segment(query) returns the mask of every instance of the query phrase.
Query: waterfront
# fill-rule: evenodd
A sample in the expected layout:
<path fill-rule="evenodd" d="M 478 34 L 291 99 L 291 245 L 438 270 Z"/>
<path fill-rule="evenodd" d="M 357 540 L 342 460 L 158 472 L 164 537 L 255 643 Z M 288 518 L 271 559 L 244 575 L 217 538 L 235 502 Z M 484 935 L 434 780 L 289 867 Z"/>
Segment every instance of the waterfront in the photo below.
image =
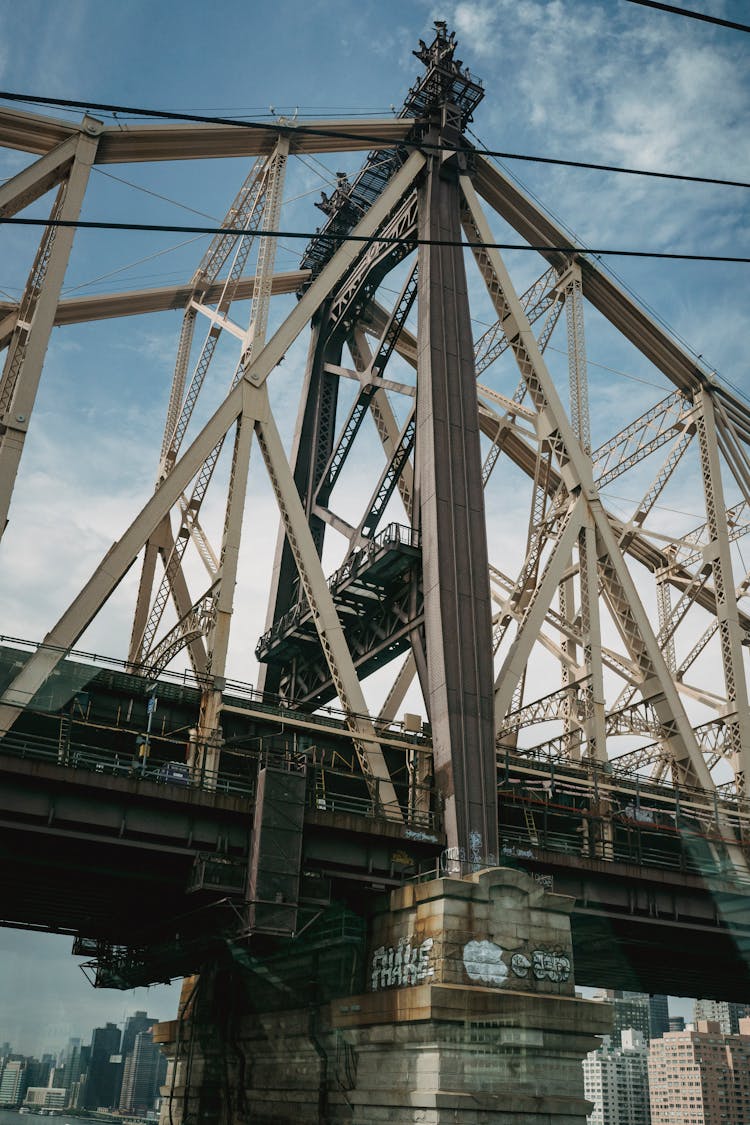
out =
<path fill-rule="evenodd" d="M 0 1125 L 36 1125 L 44 1121 L 50 1121 L 60 1125 L 88 1125 L 107 1123 L 113 1125 L 133 1125 L 137 1122 L 146 1122 L 147 1118 L 132 1116 L 120 1117 L 115 1114 L 98 1116 L 90 1115 L 82 1115 L 66 1110 L 44 1115 L 32 1113 L 28 1114 L 20 1114 L 17 1109 L 0 1108 Z M 153 1125 L 153 1121 L 148 1124 Z"/>

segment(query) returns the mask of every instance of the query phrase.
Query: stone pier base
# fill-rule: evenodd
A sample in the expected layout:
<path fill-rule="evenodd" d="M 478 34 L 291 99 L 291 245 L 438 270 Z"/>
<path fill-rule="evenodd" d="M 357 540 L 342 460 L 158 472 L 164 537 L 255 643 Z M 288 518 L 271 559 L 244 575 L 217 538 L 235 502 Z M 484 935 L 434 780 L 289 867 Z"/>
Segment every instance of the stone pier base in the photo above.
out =
<path fill-rule="evenodd" d="M 309 1007 L 241 1014 L 229 1041 L 224 1036 L 212 1052 L 210 1035 L 203 1034 L 197 1049 L 193 1041 L 188 1094 L 189 1117 L 195 1125 L 247 1123 L 251 1125 L 382 1125 L 512 1125 L 584 1125 L 589 1104 L 583 1097 L 582 1058 L 611 1027 L 609 1007 L 574 996 L 569 919 L 573 901 L 545 891 L 526 875 L 510 869 L 492 869 L 464 879 L 447 878 L 410 886 L 391 894 L 389 906 L 372 923 L 366 965 L 365 991 Z M 178 1069 L 167 1082 L 172 1093 L 171 1124 L 181 1125 L 187 1061 L 167 1043 L 167 1053 L 177 1053 Z M 162 1124 L 170 1122 L 169 1105 L 164 1108 Z"/>

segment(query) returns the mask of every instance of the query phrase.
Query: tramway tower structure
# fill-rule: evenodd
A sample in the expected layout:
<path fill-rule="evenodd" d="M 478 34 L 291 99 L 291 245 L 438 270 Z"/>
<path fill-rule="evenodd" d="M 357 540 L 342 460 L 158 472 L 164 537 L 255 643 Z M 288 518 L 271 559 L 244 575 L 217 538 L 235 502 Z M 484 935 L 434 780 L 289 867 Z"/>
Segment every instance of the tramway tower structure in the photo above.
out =
<path fill-rule="evenodd" d="M 466 132 L 485 90 L 456 55 L 455 37 L 438 21 L 433 41 L 414 52 L 424 68 L 396 117 L 382 121 L 150 124 L 119 130 L 86 115 L 80 126 L 15 110 L 0 112 L 0 142 L 38 158 L 0 188 L 0 215 L 11 216 L 56 188 L 50 219 L 75 224 L 93 164 L 250 156 L 255 160 L 194 275 L 185 286 L 81 298 L 60 298 L 74 227 L 52 223 L 44 231 L 24 295 L 0 307 L 0 344 L 7 352 L 0 382 L 0 527 L 13 535 L 12 495 L 53 326 L 172 308 L 184 310 L 154 490 L 41 645 L 1 649 L 0 756 L 28 749 L 57 722 L 56 767 L 71 765 L 71 726 L 86 726 L 86 740 L 119 738 L 122 708 L 99 724 L 77 689 L 62 706 L 56 682 L 85 677 L 74 647 L 132 566 L 141 567 L 130 647 L 112 692 L 140 691 L 148 726 L 140 741 L 143 767 L 162 737 L 162 770 L 174 767 L 174 739 L 151 725 L 156 698 L 184 652 L 195 694 L 179 699 L 188 784 L 216 793 L 225 766 L 244 755 L 259 771 L 252 793 L 252 837 L 233 859 L 244 871 L 237 915 L 243 940 L 293 938 L 299 928 L 300 877 L 331 860 L 321 844 L 307 849 L 304 815 L 319 829 L 331 803 L 325 781 L 348 746 L 347 799 L 404 844 L 383 888 L 430 857 L 447 876 L 469 879 L 478 903 L 493 899 L 479 872 L 518 857 L 538 867 L 555 848 L 595 866 L 618 863 L 637 835 L 627 878 L 637 879 L 658 852 L 690 872 L 724 880 L 718 926 L 738 922 L 739 890 L 748 876 L 745 779 L 750 765 L 747 659 L 749 578 L 736 547 L 750 528 L 750 409 L 640 307 L 470 140 Z M 264 631 L 256 647 L 262 675 L 250 705 L 226 679 L 244 516 L 254 500 L 255 441 L 280 515 Z M 650 362 L 666 393 L 596 447 L 590 417 L 584 314 L 589 305 Z M 365 151 L 359 172 L 342 174 L 318 205 L 326 217 L 292 273 L 274 269 L 287 166 L 297 154 Z M 303 332 L 310 338 L 293 440 L 287 452 L 276 421 L 273 374 Z M 659 505 L 673 484 L 700 478 L 705 520 L 678 534 L 658 521 Z M 520 294 L 514 287 L 495 232 L 508 226 L 544 259 L 540 276 Z M 103 983 L 128 979 L 112 933 L 87 910 L 64 927 L 98 943 Z M 230 387 L 202 425 L 194 408 L 210 394 L 209 366 L 229 340 L 236 344 Z M 221 543 L 213 546 L 201 517 L 208 488 L 227 478 Z M 605 490 L 625 475 L 641 498 L 627 520 L 610 511 Z M 168 961 L 168 923 L 160 932 L 162 972 L 199 968 L 201 941 Z M 277 760 L 257 748 L 279 722 L 298 736 Z M 546 351 L 564 316 L 567 371 L 562 381 Z M 394 669 L 377 716 L 368 708 L 366 680 Z M 474 340 L 472 312 L 479 290 L 495 322 Z M 297 293 L 297 302 L 277 327 L 270 314 L 273 295 Z M 398 719 L 415 681 L 426 717 Z M 196 854 L 192 890 L 206 891 L 207 860 Z M 514 557 L 520 495 L 528 498 L 519 558 Z M 279 800 L 297 808 L 290 836 L 277 817 Z M 286 870 L 271 870 L 283 837 Z M 356 878 L 372 876 L 372 851 Z M 246 327 L 232 316 L 249 301 Z"/>

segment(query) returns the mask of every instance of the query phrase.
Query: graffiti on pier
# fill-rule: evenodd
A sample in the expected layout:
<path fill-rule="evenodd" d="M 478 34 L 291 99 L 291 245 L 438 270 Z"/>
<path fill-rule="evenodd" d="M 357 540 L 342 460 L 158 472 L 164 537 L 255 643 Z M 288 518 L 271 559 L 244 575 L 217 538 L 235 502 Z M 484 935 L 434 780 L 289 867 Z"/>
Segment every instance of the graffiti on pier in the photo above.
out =
<path fill-rule="evenodd" d="M 464 966 L 469 979 L 476 983 L 488 986 L 501 987 L 507 984 L 509 979 L 509 967 L 503 959 L 503 949 L 494 942 L 487 940 L 473 940 L 464 945 L 463 956 Z M 531 974 L 536 981 L 548 980 L 554 983 L 563 983 L 569 979 L 572 970 L 571 959 L 564 952 L 535 949 L 528 955 L 522 952 L 514 953 L 510 959 L 510 970 L 518 978 L 525 979 Z"/>
<path fill-rule="evenodd" d="M 427 938 L 419 944 L 413 944 L 411 939 L 401 938 L 395 946 L 386 947 L 382 946 L 375 950 L 372 957 L 371 976 L 371 989 L 376 991 L 392 987 L 419 985 L 434 976 L 434 967 L 431 963 L 431 953 L 434 943 L 432 938 Z"/>
<path fill-rule="evenodd" d="M 547 979 L 555 983 L 561 983 L 567 981 L 571 972 L 571 962 L 569 957 L 561 952 L 553 952 L 541 950 L 533 950 L 530 960 L 524 953 L 515 953 L 511 959 L 511 968 L 515 975 L 521 978 L 527 977 L 530 971 L 535 979 L 541 981 Z"/>

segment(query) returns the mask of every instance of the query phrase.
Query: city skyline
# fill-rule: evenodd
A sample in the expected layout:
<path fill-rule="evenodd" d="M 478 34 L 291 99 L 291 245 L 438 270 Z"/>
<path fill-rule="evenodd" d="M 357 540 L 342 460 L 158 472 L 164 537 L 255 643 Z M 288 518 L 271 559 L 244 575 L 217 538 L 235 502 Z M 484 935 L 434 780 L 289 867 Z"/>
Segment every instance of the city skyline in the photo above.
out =
<path fill-rule="evenodd" d="M 168 1061 L 152 1037 L 152 1028 L 160 1021 L 142 1009 L 127 1018 L 122 1030 L 112 1021 L 89 1031 L 90 1044 L 83 1044 L 81 1037 L 72 1037 L 57 1050 L 43 1054 L 41 1059 L 15 1051 L 10 1041 L 0 1042 L 0 1107 L 12 1108 L 22 1106 L 21 1112 L 45 1113 L 63 1110 L 70 1113 L 100 1111 L 124 1115 L 149 1114 L 157 1107 Z"/>
<path fill-rule="evenodd" d="M 70 952 L 72 940 L 69 936 L 47 934 L 2 928 L 0 932 L 0 962 L 3 979 L 14 982 L 15 988 L 6 988 L 0 1011 L 0 1042 L 9 1041 L 16 1052 L 39 1057 L 64 1045 L 69 1038 L 79 1037 L 84 1040 L 94 1027 L 113 1021 L 121 1027 L 128 1016 L 139 1010 L 155 1011 L 161 1020 L 174 1018 L 179 1000 L 180 982 L 123 992 L 92 988 L 79 967 L 83 958 L 74 958 Z"/>
<path fill-rule="evenodd" d="M 17 1052 L 38 1057 L 62 1048 L 69 1038 L 80 1037 L 83 1043 L 93 1028 L 112 1022 L 122 1029 L 128 1017 L 141 1010 L 157 1010 L 160 1021 L 175 1018 L 180 994 L 181 981 L 123 992 L 109 989 L 93 989 L 79 968 L 83 958 L 74 958 L 70 953 L 70 940 L 67 936 L 35 933 L 0 927 L 0 965 L 7 966 L 7 957 L 14 958 L 23 976 L 30 976 L 29 941 L 35 944 L 33 976 L 38 980 L 48 974 L 48 984 L 52 986 L 53 1006 L 45 1013 L 43 1004 L 30 992 L 10 1005 L 7 998 L 0 1010 L 0 1044 L 7 1040 Z M 669 996 L 669 1016 L 683 1016 L 686 1024 L 693 1022 L 696 998 Z M 590 997 L 603 990 L 583 987 L 579 991 Z M 39 1013 L 32 1017 L 30 1009 Z M 67 946 L 67 958 L 62 957 Z"/>

